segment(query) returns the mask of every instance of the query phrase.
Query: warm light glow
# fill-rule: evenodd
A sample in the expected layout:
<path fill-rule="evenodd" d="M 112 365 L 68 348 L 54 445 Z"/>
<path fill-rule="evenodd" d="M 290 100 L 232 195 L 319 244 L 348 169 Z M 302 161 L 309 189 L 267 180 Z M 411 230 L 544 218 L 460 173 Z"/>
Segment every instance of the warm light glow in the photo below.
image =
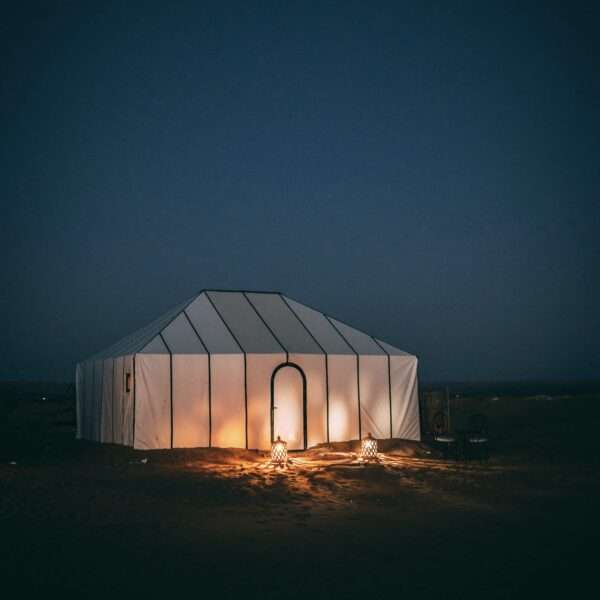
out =
<path fill-rule="evenodd" d="M 273 436 L 280 436 L 286 441 L 289 449 L 304 449 L 303 396 L 303 384 L 302 377 L 299 371 L 292 367 L 286 366 L 277 371 L 274 381 L 274 423 Z"/>
<path fill-rule="evenodd" d="M 377 458 L 377 439 L 372 437 L 371 433 L 368 433 L 366 438 L 363 438 L 361 442 L 361 458 L 365 460 L 371 460 Z"/>
<path fill-rule="evenodd" d="M 287 461 L 287 442 L 284 441 L 278 436 L 276 441 L 272 443 L 271 455 L 271 459 L 272 463 L 279 465 L 285 464 Z"/>

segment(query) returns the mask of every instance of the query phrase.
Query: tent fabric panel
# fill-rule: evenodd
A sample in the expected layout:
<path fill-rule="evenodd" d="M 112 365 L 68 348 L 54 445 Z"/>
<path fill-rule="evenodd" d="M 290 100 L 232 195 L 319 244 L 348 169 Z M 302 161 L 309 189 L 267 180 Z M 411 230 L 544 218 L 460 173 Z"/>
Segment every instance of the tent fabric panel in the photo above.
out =
<path fill-rule="evenodd" d="M 105 443 L 112 443 L 113 415 L 113 404 L 112 400 L 113 386 L 112 378 L 113 376 L 113 359 L 107 359 L 103 361 L 103 367 L 102 422 L 101 441 Z"/>
<path fill-rule="evenodd" d="M 210 302 L 205 293 L 202 293 L 184 310 L 205 344 L 209 352 L 221 354 L 239 354 L 241 350 L 235 340 Z"/>
<path fill-rule="evenodd" d="M 169 350 L 163 341 L 160 335 L 156 335 L 153 339 L 148 342 L 140 351 L 140 353 L 151 354 L 169 354 Z"/>
<path fill-rule="evenodd" d="M 80 439 L 87 439 L 87 385 L 87 376 L 86 363 L 82 362 L 77 365 L 80 373 L 80 386 L 77 393 L 79 408 L 79 420 L 80 424 L 79 435 Z"/>
<path fill-rule="evenodd" d="M 218 312 L 231 330 L 236 339 L 246 353 L 265 353 L 269 354 L 281 352 L 283 349 L 258 315 L 250 303 L 242 293 L 220 292 L 207 292 L 208 297 L 212 300 Z"/>
<path fill-rule="evenodd" d="M 412 356 L 411 354 L 401 350 L 387 343 L 377 339 L 377 343 L 390 355 L 403 356 Z"/>
<path fill-rule="evenodd" d="M 370 336 L 343 323 L 330 317 L 330 320 L 353 349 L 360 355 L 385 355 L 385 353 Z"/>
<path fill-rule="evenodd" d="M 277 354 L 247 354 L 247 399 L 248 413 L 248 449 L 268 450 L 271 446 L 271 378 L 276 367 L 286 361 L 286 354 L 281 353 Z"/>
<path fill-rule="evenodd" d="M 397 438 L 420 441 L 421 437 L 418 394 L 417 371 L 418 360 L 412 356 L 390 356 L 390 364 L 392 399 L 392 427 L 393 437 Z"/>
<path fill-rule="evenodd" d="M 76 439 L 82 439 L 82 405 L 84 385 L 84 378 L 82 364 L 76 364 L 76 371 L 75 383 L 76 395 Z"/>
<path fill-rule="evenodd" d="M 303 371 L 306 377 L 307 393 L 307 446 L 310 447 L 327 442 L 327 383 L 325 359 L 325 355 L 303 354 L 289 354 L 289 361 L 298 365 Z"/>
<path fill-rule="evenodd" d="M 173 447 L 179 448 L 200 447 L 209 447 L 209 389 L 208 356 L 204 354 L 196 355 L 186 354 L 178 355 L 173 353 L 172 360 L 173 409 Z"/>
<path fill-rule="evenodd" d="M 103 407 L 103 360 L 94 360 L 94 424 L 93 437 L 94 441 L 101 442 Z"/>
<path fill-rule="evenodd" d="M 287 352 L 294 353 L 322 354 L 322 351 L 303 325 L 278 294 L 248 293 L 246 295 Z"/>
<path fill-rule="evenodd" d="M 206 350 L 190 324 L 190 323 L 183 313 L 177 317 L 163 330 L 161 334 L 172 354 L 206 354 Z"/>
<path fill-rule="evenodd" d="M 382 439 L 390 437 L 390 393 L 388 363 L 388 356 L 361 355 L 359 360 L 361 425 L 362 436 L 371 433 L 374 437 Z"/>
<path fill-rule="evenodd" d="M 86 439 L 87 408 L 86 403 L 87 382 L 86 375 L 86 362 L 82 362 L 78 364 L 80 385 L 77 391 L 79 414 L 79 435 L 80 439 Z"/>
<path fill-rule="evenodd" d="M 87 440 L 91 440 L 93 407 L 93 361 L 87 361 L 83 363 L 84 378 L 83 413 L 83 438 Z"/>
<path fill-rule="evenodd" d="M 211 380 L 212 392 L 211 396 L 212 432 L 212 447 L 225 447 L 244 448 L 246 443 L 245 426 L 245 379 L 244 358 L 243 354 L 213 354 L 211 358 Z"/>
<path fill-rule="evenodd" d="M 170 310 L 160 316 L 148 325 L 139 329 L 135 332 L 121 345 L 117 349 L 113 349 L 113 356 L 116 350 L 117 354 L 127 355 L 132 355 L 141 349 L 153 338 L 179 313 L 192 301 L 192 297 L 174 307 Z"/>
<path fill-rule="evenodd" d="M 148 341 L 158 334 L 169 321 L 186 307 L 193 298 L 190 298 L 167 311 L 149 323 L 142 327 L 135 330 L 90 358 L 104 358 L 128 355 L 138 350 Z"/>
<path fill-rule="evenodd" d="M 87 421 L 86 425 L 87 429 L 86 434 L 86 439 L 92 441 L 94 440 L 95 415 L 94 386 L 94 361 L 89 360 L 86 366 L 86 381 L 87 385 L 86 396 L 86 403 Z"/>
<path fill-rule="evenodd" d="M 124 362 L 124 357 L 116 357 L 113 362 L 113 412 L 113 443 L 120 444 L 124 444 L 123 427 L 123 410 L 124 374 L 123 370 Z"/>
<path fill-rule="evenodd" d="M 134 400 L 135 386 L 134 357 L 131 355 L 123 357 L 122 396 L 122 412 L 123 416 L 122 425 L 122 444 L 128 446 L 133 446 L 134 442 L 134 433 L 133 429 L 134 423 Z M 130 376 L 130 382 L 129 391 L 127 391 L 126 383 L 128 373 Z"/>
<path fill-rule="evenodd" d="M 358 389 L 357 372 L 357 363 L 356 356 L 330 355 L 328 359 L 329 403 L 329 433 L 331 442 L 358 439 L 359 433 Z"/>
<path fill-rule="evenodd" d="M 327 354 L 350 355 L 355 353 L 352 350 L 339 334 L 323 314 L 311 308 L 297 302 L 289 298 L 284 297 L 293 312 L 297 315 Z"/>
<path fill-rule="evenodd" d="M 171 447 L 171 386 L 170 357 L 160 354 L 153 355 L 147 354 L 137 354 L 135 363 L 136 389 L 135 442 L 135 449 L 162 449 Z"/>
<path fill-rule="evenodd" d="M 81 401 L 80 405 L 81 413 L 81 439 L 89 439 L 89 401 L 91 385 L 88 362 L 82 362 L 80 365 L 82 385 L 81 394 Z"/>

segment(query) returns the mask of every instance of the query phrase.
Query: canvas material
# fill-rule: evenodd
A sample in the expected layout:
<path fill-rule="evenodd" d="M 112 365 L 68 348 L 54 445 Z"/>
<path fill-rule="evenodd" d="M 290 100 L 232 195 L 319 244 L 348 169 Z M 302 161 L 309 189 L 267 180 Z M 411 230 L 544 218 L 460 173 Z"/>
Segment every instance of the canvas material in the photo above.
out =
<path fill-rule="evenodd" d="M 271 379 L 275 369 L 287 360 L 296 363 L 303 371 L 307 384 L 307 441 L 309 446 L 328 441 L 354 440 L 370 431 L 375 437 L 385 438 L 391 436 L 409 439 L 420 439 L 418 401 L 417 362 L 415 357 L 278 293 L 201 292 L 77 367 L 77 435 L 85 439 L 131 445 L 137 448 L 199 447 L 204 446 L 268 449 L 271 439 Z M 131 373 L 131 392 L 125 392 L 126 373 Z"/>

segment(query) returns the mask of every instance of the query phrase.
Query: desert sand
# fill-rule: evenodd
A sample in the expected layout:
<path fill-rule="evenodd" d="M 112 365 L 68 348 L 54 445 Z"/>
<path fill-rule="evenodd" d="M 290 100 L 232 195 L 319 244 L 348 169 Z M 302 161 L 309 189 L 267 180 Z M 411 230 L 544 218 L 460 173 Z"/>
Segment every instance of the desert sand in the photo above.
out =
<path fill-rule="evenodd" d="M 592 393 L 556 396 L 490 396 L 462 401 L 461 411 L 482 411 L 489 416 L 491 445 L 489 460 L 444 460 L 439 452 L 426 443 L 391 441 L 380 443 L 380 462 L 366 465 L 356 462 L 356 444 L 334 444 L 291 455 L 287 469 L 273 469 L 265 453 L 236 450 L 198 449 L 144 452 L 74 440 L 72 401 L 57 387 L 42 401 L 42 384 L 25 392 L 23 385 L 3 386 L 0 419 L 0 537 L 3 588 L 16 590 L 20 597 L 53 593 L 81 597 L 169 597 L 280 598 L 431 598 L 494 598 L 575 597 L 594 586 L 599 527 L 600 484 L 597 433 L 600 429 L 600 395 Z"/>

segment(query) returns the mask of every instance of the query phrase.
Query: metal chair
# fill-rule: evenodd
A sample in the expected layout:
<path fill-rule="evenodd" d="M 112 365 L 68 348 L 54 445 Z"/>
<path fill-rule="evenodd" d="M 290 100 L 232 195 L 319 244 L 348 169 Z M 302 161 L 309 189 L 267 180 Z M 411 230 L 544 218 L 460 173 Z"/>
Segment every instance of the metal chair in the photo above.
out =
<path fill-rule="evenodd" d="M 448 431 L 446 414 L 441 411 L 434 415 L 432 421 L 434 445 L 442 450 L 443 457 L 447 459 L 450 454 L 450 449 L 454 450 L 455 458 L 458 458 L 457 445 L 457 440 L 455 436 Z"/>
<path fill-rule="evenodd" d="M 467 431 L 465 437 L 465 455 L 468 457 L 478 457 L 482 460 L 489 458 L 489 440 L 487 418 L 481 414 L 474 414 L 469 417 Z"/>

